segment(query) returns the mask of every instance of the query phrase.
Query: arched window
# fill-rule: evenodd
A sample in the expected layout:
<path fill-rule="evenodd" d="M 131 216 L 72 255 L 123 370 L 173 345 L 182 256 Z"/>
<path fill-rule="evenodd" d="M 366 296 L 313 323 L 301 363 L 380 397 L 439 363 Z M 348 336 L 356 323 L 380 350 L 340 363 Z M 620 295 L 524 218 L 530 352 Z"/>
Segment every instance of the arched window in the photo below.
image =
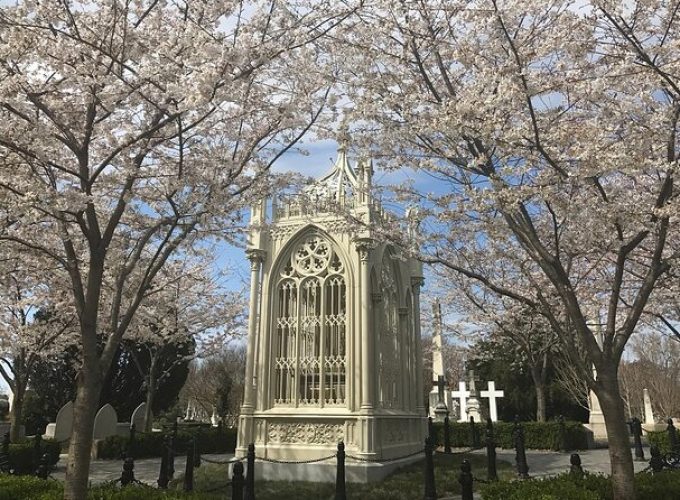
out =
<path fill-rule="evenodd" d="M 381 267 L 381 283 L 382 309 L 381 326 L 379 330 L 379 371 L 380 405 L 385 408 L 393 408 L 399 405 L 398 384 L 400 369 L 398 313 L 398 296 L 393 263 L 389 254 L 385 253 Z"/>
<path fill-rule="evenodd" d="M 343 263 L 329 241 L 319 234 L 313 233 L 308 235 L 292 248 L 281 265 L 274 310 L 276 314 L 274 373 L 275 371 L 274 404 L 287 406 L 308 405 L 324 406 L 345 404 L 346 380 L 346 315 L 347 293 L 345 270 Z"/>

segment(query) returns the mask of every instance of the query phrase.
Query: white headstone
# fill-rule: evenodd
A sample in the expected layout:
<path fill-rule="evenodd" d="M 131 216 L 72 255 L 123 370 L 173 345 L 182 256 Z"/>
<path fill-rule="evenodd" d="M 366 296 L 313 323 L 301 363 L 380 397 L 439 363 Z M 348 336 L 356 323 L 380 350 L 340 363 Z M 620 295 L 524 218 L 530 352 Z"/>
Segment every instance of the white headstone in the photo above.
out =
<path fill-rule="evenodd" d="M 116 435 L 117 433 L 117 414 L 114 408 L 109 404 L 105 404 L 98 412 L 95 416 L 93 438 L 96 439 L 103 439 L 109 436 Z"/>
<path fill-rule="evenodd" d="M 470 395 L 470 391 L 466 390 L 466 381 L 459 381 L 459 391 L 451 391 L 452 397 L 459 400 L 459 417 L 458 421 L 463 422 L 467 420 L 467 399 Z"/>
<path fill-rule="evenodd" d="M 53 438 L 58 441 L 63 441 L 71 437 L 73 425 L 73 402 L 69 401 L 60 409 L 56 417 L 54 428 L 54 433 Z"/>
<path fill-rule="evenodd" d="M 496 399 L 499 398 L 504 397 L 504 390 L 496 390 L 495 385 L 495 381 L 487 381 L 487 390 L 482 390 L 480 393 L 481 397 L 489 399 L 489 416 L 492 422 L 496 422 L 498 420 Z"/>
<path fill-rule="evenodd" d="M 648 389 L 644 387 L 643 392 L 644 408 L 644 412 L 645 424 L 649 424 L 652 425 L 656 423 L 654 418 L 651 400 Z"/>
<path fill-rule="evenodd" d="M 143 402 L 134 410 L 132 414 L 131 419 L 130 425 L 134 424 L 137 431 L 144 431 L 145 415 L 147 404 Z"/>

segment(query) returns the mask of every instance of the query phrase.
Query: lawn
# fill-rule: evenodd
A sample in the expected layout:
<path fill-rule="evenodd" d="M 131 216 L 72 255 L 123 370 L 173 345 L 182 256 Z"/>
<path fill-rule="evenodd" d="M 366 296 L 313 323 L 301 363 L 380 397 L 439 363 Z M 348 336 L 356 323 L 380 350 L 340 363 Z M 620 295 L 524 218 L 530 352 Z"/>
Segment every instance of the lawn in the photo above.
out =
<path fill-rule="evenodd" d="M 424 461 L 407 466 L 391 475 L 381 482 L 365 484 L 347 483 L 347 495 L 349 499 L 394 500 L 410 500 L 422 498 L 424 490 L 423 476 Z M 334 498 L 335 485 L 326 483 L 268 481 L 256 481 L 256 499 L 261 500 L 289 500 L 308 499 L 321 500 Z M 462 459 L 470 460 L 474 476 L 482 480 L 486 480 L 486 456 L 476 454 L 463 454 L 451 455 L 435 454 L 435 477 L 438 496 L 443 497 L 461 493 L 458 481 L 459 469 Z M 194 488 L 195 492 L 213 492 L 215 500 L 231 499 L 230 491 L 227 485 L 227 465 L 205 464 L 195 471 Z M 501 480 L 507 480 L 515 477 L 514 467 L 510 463 L 498 460 L 497 465 L 498 475 Z M 176 488 L 181 488 L 182 478 L 180 475 L 170 486 Z"/>

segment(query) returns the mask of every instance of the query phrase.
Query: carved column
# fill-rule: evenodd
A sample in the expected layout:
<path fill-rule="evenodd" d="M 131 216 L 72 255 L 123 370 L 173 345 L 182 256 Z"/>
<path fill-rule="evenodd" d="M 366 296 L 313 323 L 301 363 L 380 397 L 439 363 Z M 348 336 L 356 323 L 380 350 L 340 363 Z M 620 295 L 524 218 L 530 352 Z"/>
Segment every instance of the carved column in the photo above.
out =
<path fill-rule="evenodd" d="M 251 264 L 251 275 L 248 330 L 248 337 L 246 361 L 246 371 L 244 387 L 244 402 L 242 408 L 243 411 L 252 413 L 254 408 L 255 394 L 254 366 L 255 364 L 255 351 L 258 321 L 260 290 L 260 274 L 262 263 L 265 257 L 265 251 L 257 249 L 249 249 L 246 252 Z"/>
<path fill-rule="evenodd" d="M 404 307 L 400 307 L 398 311 L 399 315 L 398 334 L 401 378 L 401 392 L 400 396 L 401 408 L 404 410 L 410 410 L 410 392 L 411 382 L 409 376 L 409 363 L 408 354 L 409 350 L 408 327 L 408 308 Z"/>
<path fill-rule="evenodd" d="M 416 380 L 416 387 L 415 391 L 416 399 L 416 412 L 424 416 L 425 410 L 422 394 L 423 382 L 423 362 L 420 327 L 420 290 L 425 280 L 421 277 L 411 277 L 411 283 L 414 301 L 413 300 L 414 338 L 414 342 L 416 362 L 415 367 L 416 372 L 415 376 Z"/>
<path fill-rule="evenodd" d="M 369 260 L 371 248 L 370 244 L 370 240 L 359 240 L 357 243 L 357 250 L 359 254 L 360 261 L 361 311 L 360 309 L 361 319 L 361 409 L 365 411 L 371 411 L 374 407 L 374 364 L 373 360 L 374 352 L 374 336 L 371 330 L 371 325 L 370 316 L 371 312 L 370 305 L 372 300 L 369 267 Z"/>

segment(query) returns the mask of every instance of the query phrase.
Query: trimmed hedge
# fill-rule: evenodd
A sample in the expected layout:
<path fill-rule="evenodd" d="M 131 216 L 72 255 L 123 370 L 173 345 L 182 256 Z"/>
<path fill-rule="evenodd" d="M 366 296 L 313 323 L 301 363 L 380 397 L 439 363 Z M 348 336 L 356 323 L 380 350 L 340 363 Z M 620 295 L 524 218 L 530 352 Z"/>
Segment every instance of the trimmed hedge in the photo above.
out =
<path fill-rule="evenodd" d="M 523 422 L 526 449 L 573 450 L 582 450 L 588 448 L 588 432 L 580 422 L 568 421 L 564 423 L 564 431 L 560 423 L 555 421 L 548 422 Z M 466 422 L 451 422 L 450 427 L 450 433 L 451 445 L 455 447 L 472 447 L 472 441 L 470 424 Z M 509 449 L 514 448 L 512 437 L 512 431 L 515 423 L 503 422 L 494 422 L 494 437 L 498 447 Z M 434 428 L 437 444 L 444 446 L 444 423 L 434 423 Z M 484 444 L 485 440 L 486 424 L 476 423 L 477 432 L 480 437 L 480 443 Z"/>
<path fill-rule="evenodd" d="M 223 499 L 224 495 L 201 493 L 185 493 L 181 491 L 161 490 L 146 485 L 131 485 L 124 488 L 114 484 L 110 483 L 91 488 L 88 493 L 88 500 L 137 500 L 141 499 L 150 500 L 182 499 L 195 500 L 216 500 Z M 40 479 L 32 476 L 20 476 L 0 475 L 0 500 L 63 500 L 63 486 L 60 482 Z"/>
<path fill-rule="evenodd" d="M 667 431 L 652 431 L 650 432 L 646 432 L 647 439 L 650 446 L 656 445 L 663 455 L 671 452 L 670 443 Z"/>
<path fill-rule="evenodd" d="M 534 479 L 521 481 L 488 483 L 481 488 L 482 497 L 486 500 L 613 500 L 612 485 L 609 477 L 602 475 L 587 474 L 583 479 L 573 479 L 566 473 L 553 478 L 545 479 Z M 664 472 L 657 474 L 636 474 L 635 481 L 637 496 L 637 500 L 677 500 L 680 496 L 680 473 L 674 472 Z"/>
<path fill-rule="evenodd" d="M 177 452 L 184 453 L 192 437 L 196 438 L 200 453 L 229 453 L 235 451 L 237 433 L 236 429 L 230 429 L 196 426 L 190 430 L 180 429 L 173 447 Z M 135 458 L 143 458 L 160 457 L 163 447 L 165 432 L 153 432 L 151 433 L 137 433 L 135 437 Z M 119 459 L 123 457 L 128 447 L 129 436 L 111 436 L 97 443 L 97 457 L 103 459 Z"/>
<path fill-rule="evenodd" d="M 9 463 L 15 474 L 31 474 L 35 471 L 34 454 L 34 443 L 33 439 L 29 439 L 22 442 L 9 445 Z M 59 457 L 61 450 L 61 446 L 59 442 L 51 439 L 45 439 L 41 441 L 41 449 L 40 456 L 46 452 L 49 457 L 49 463 L 52 467 L 59 461 Z"/>

